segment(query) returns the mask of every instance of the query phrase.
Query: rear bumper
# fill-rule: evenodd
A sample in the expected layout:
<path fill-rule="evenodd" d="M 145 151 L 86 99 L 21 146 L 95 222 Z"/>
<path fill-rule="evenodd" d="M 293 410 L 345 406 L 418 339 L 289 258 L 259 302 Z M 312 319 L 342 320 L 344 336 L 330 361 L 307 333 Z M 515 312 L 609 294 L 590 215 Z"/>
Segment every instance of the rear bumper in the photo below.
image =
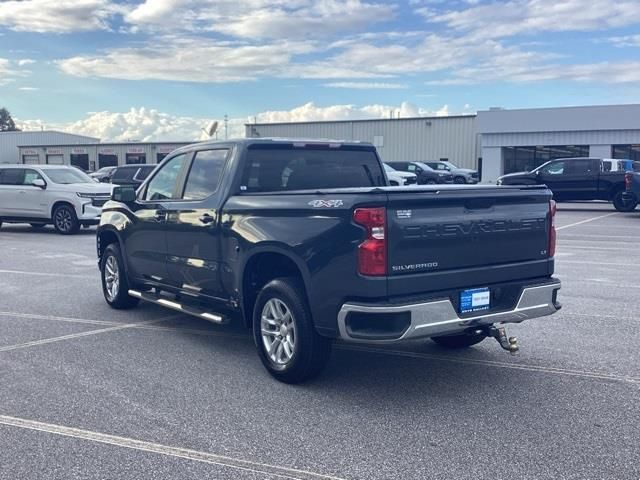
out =
<path fill-rule="evenodd" d="M 354 342 L 381 343 L 393 343 L 415 338 L 438 336 L 459 333 L 469 329 L 501 323 L 519 323 L 528 319 L 551 315 L 562 307 L 556 300 L 557 292 L 561 287 L 560 280 L 552 279 L 548 283 L 529 285 L 523 287 L 514 308 L 496 312 L 478 313 L 473 316 L 459 316 L 449 298 L 445 298 L 404 304 L 377 305 L 357 303 L 345 303 L 341 308 L 338 315 L 338 326 L 341 339 Z M 350 317 L 355 313 L 360 319 L 370 315 L 370 329 L 364 327 L 354 331 L 350 324 Z M 394 326 L 390 331 L 380 327 L 381 324 L 386 322 Z M 362 320 L 358 322 L 362 326 Z"/>

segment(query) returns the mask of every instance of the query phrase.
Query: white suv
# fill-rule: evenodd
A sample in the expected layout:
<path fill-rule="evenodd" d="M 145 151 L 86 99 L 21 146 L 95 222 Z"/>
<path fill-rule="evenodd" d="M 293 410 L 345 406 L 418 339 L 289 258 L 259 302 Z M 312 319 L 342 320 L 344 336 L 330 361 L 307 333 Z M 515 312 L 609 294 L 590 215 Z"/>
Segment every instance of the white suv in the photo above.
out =
<path fill-rule="evenodd" d="M 110 197 L 113 186 L 108 184 L 98 183 L 76 167 L 57 165 L 0 165 L 0 227 L 2 222 L 13 223 L 30 223 L 35 229 L 51 223 L 60 234 L 72 234 L 77 232 L 81 225 L 86 226 L 98 223 L 103 205 Z"/>

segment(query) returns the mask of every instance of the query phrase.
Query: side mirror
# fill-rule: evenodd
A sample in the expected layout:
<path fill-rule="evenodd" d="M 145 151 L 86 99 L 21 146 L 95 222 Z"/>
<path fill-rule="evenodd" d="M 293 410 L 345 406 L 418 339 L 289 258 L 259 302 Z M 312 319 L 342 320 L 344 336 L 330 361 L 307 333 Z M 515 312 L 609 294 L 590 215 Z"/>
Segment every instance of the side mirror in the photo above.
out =
<path fill-rule="evenodd" d="M 111 199 L 118 202 L 125 203 L 130 203 L 136 200 L 136 189 L 132 186 L 115 186 L 112 191 Z"/>
<path fill-rule="evenodd" d="M 42 189 L 45 189 L 46 187 L 46 183 L 43 179 L 39 178 L 33 180 L 32 185 L 38 187 Z"/>

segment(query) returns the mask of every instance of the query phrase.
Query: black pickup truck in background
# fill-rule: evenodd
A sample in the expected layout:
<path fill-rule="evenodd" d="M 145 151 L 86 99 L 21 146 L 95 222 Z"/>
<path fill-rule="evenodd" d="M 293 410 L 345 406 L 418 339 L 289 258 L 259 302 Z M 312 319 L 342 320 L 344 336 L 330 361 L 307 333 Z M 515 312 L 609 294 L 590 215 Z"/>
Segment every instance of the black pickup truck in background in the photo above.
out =
<path fill-rule="evenodd" d="M 633 162 L 629 160 L 590 158 L 564 158 L 550 161 L 529 172 L 523 172 L 508 174 L 498 178 L 497 185 L 546 185 L 553 193 L 554 199 L 559 202 L 577 200 L 603 200 L 612 202 L 615 209 L 622 212 L 633 211 L 636 207 L 639 201 L 630 201 L 625 198 L 625 172 L 630 168 L 640 171 L 640 162 Z"/>
<path fill-rule="evenodd" d="M 328 360 L 332 338 L 352 342 L 389 343 L 426 337 L 445 347 L 462 349 L 493 336 L 508 352 L 517 350 L 516 339 L 507 337 L 503 325 L 552 314 L 561 307 L 556 298 L 561 283 L 553 277 L 555 244 L 555 205 L 546 186 L 442 186 L 390 187 L 375 148 L 371 144 L 264 139 L 194 144 L 172 152 L 136 190 L 129 186 L 115 187 L 112 199 L 104 207 L 97 235 L 97 250 L 105 300 L 114 308 L 131 308 L 141 299 L 221 324 L 236 319 L 251 328 L 261 361 L 274 378 L 294 384 L 317 375 Z"/>

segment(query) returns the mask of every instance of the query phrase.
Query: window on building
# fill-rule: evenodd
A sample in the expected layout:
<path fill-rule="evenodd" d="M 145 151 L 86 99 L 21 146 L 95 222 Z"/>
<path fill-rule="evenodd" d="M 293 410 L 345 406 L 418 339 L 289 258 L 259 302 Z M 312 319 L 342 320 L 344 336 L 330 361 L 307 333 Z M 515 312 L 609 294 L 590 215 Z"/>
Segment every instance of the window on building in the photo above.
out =
<path fill-rule="evenodd" d="M 569 145 L 567 146 L 533 146 L 503 147 L 504 173 L 510 173 L 522 171 L 530 171 L 548 161 L 560 158 L 588 157 L 589 153 L 589 145 Z"/>
<path fill-rule="evenodd" d="M 613 145 L 613 158 L 620 159 L 627 159 L 635 161 L 640 161 L 640 144 L 635 144 L 631 145 Z"/>

